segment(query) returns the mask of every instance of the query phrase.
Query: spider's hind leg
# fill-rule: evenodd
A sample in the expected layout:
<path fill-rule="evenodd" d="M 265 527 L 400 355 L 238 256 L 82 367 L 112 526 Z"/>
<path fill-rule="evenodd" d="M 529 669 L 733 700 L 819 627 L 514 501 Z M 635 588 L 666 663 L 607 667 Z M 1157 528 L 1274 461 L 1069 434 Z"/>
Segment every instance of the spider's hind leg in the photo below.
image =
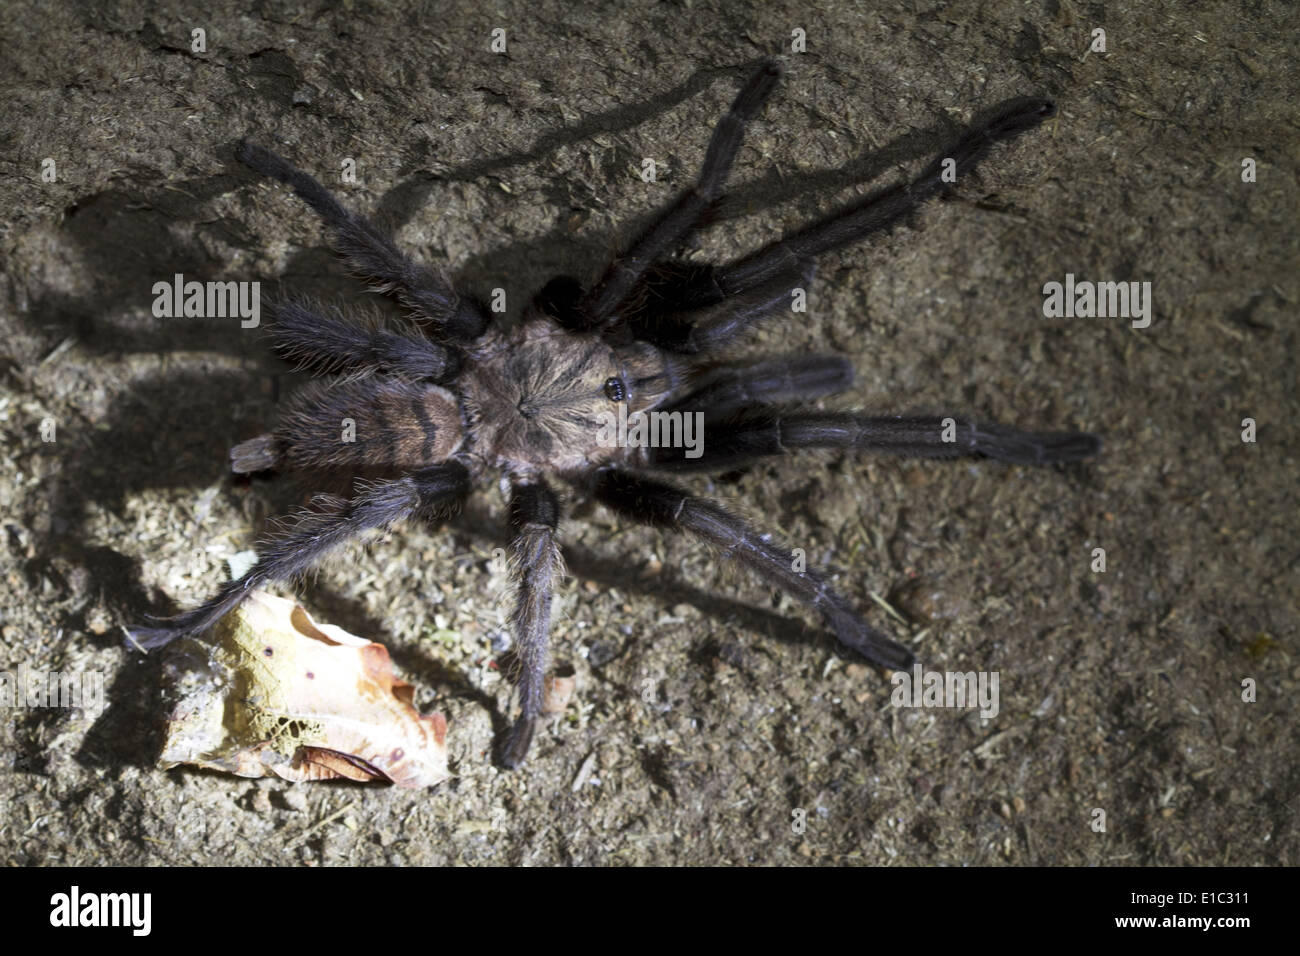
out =
<path fill-rule="evenodd" d="M 448 462 L 396 480 L 374 484 L 350 500 L 331 499 L 327 509 L 304 512 L 290 531 L 264 542 L 259 548 L 260 560 L 244 577 L 225 583 L 214 596 L 198 607 L 144 627 L 127 628 L 132 641 L 142 648 L 151 649 L 163 646 L 178 637 L 196 635 L 208 629 L 241 602 L 248 591 L 272 581 L 283 580 L 306 571 L 329 552 L 367 529 L 386 527 L 420 510 L 442 508 L 462 499 L 469 491 L 469 471 L 457 462 Z"/>
<path fill-rule="evenodd" d="M 482 304 L 470 298 L 458 295 L 448 283 L 428 268 L 413 261 L 401 252 L 390 238 L 364 217 L 348 210 L 320 182 L 268 149 L 244 139 L 238 147 L 238 158 L 254 170 L 287 184 L 318 213 L 335 234 L 337 248 L 358 272 L 378 280 L 382 290 L 395 292 L 406 306 L 429 320 L 440 333 L 453 340 L 470 341 L 480 336 L 487 328 L 489 316 Z"/>
<path fill-rule="evenodd" d="M 456 350 L 428 340 L 417 332 L 403 334 L 384 327 L 372 318 L 345 315 L 337 310 L 326 310 L 300 301 L 290 300 L 276 304 L 270 332 L 276 350 L 295 364 L 325 372 L 389 374 L 409 381 L 430 380 L 441 383 L 453 381 L 460 369 L 460 357 Z"/>
<path fill-rule="evenodd" d="M 555 584 L 563 575 L 563 564 L 555 534 L 559 508 L 555 495 L 544 482 L 516 485 L 510 503 L 510 517 L 513 534 L 511 545 L 512 568 L 517 582 L 517 594 L 513 617 L 516 656 L 520 666 L 518 688 L 520 715 L 512 727 L 502 751 L 502 763 L 512 770 L 523 764 L 542 713 L 550 634 L 550 610 Z"/>

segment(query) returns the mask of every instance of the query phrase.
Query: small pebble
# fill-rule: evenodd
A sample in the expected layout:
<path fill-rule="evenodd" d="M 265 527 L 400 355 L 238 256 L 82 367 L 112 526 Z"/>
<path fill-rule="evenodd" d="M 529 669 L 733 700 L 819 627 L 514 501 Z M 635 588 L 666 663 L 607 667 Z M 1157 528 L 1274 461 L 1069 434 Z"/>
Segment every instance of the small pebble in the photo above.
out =
<path fill-rule="evenodd" d="M 917 578 L 900 586 L 889 595 L 889 603 L 900 611 L 915 623 L 928 624 L 938 617 L 943 616 L 943 595 L 927 578 Z"/>
<path fill-rule="evenodd" d="M 618 655 L 618 646 L 605 641 L 596 640 L 589 646 L 587 658 L 589 663 L 594 667 L 600 668 L 612 660 Z"/>
<path fill-rule="evenodd" d="M 88 612 L 86 619 L 86 625 L 89 632 L 96 635 L 106 634 L 113 627 L 113 621 L 107 610 L 101 605 L 97 605 Z"/>
<path fill-rule="evenodd" d="M 545 679 L 542 713 L 549 716 L 563 713 L 573 699 L 576 689 L 576 676 L 566 676 L 550 675 Z"/>
<path fill-rule="evenodd" d="M 241 580 L 258 562 L 258 556 L 255 550 L 244 550 L 227 557 L 226 562 L 230 572 L 231 580 Z"/>

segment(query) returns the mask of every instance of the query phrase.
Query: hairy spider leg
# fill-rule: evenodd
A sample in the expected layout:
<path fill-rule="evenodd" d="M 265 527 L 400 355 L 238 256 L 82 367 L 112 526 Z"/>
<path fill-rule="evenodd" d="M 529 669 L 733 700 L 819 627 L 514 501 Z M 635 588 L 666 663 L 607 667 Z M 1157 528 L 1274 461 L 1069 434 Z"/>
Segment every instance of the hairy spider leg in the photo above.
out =
<path fill-rule="evenodd" d="M 706 418 L 720 416 L 748 406 L 790 401 L 807 401 L 848 390 L 854 383 L 854 368 L 847 359 L 836 356 L 787 356 L 739 366 L 724 366 L 710 371 L 697 380 L 694 390 L 666 407 L 666 411 L 699 411 L 706 414 Z"/>
<path fill-rule="evenodd" d="M 515 637 L 515 653 L 519 665 L 518 688 L 520 714 L 510 731 L 502 751 L 502 762 L 507 768 L 516 769 L 525 759 L 543 709 L 545 675 L 547 670 L 552 596 L 557 583 L 564 573 L 563 563 L 556 535 L 559 507 L 556 496 L 543 481 L 517 484 L 513 489 L 510 507 L 512 573 L 518 586 L 512 620 Z"/>
<path fill-rule="evenodd" d="M 591 330 L 604 330 L 618 323 L 620 310 L 651 265 L 662 258 L 690 232 L 721 194 L 742 141 L 746 124 L 758 113 L 776 85 L 784 68 L 778 60 L 765 60 L 749 78 L 729 109 L 715 127 L 696 185 L 684 192 L 639 236 L 612 262 L 604 274 L 578 303 L 578 310 Z"/>
<path fill-rule="evenodd" d="M 798 449 L 846 449 L 931 458 L 980 456 L 1011 464 L 1040 465 L 1078 461 L 1098 455 L 1102 442 L 1093 434 L 1077 432 L 1029 432 L 994 423 L 979 423 L 952 415 L 871 417 L 848 413 L 789 412 L 752 406 L 730 420 L 705 417 L 709 437 L 702 456 L 687 459 L 682 448 L 658 448 L 650 450 L 652 467 L 678 471 L 722 471 L 749 464 L 762 457 L 782 454 Z"/>
<path fill-rule="evenodd" d="M 482 303 L 456 293 L 448 283 L 429 268 L 410 259 L 398 249 L 391 239 L 365 218 L 348 210 L 318 181 L 269 150 L 245 140 L 238 147 L 238 158 L 253 169 L 287 184 L 318 213 L 335 234 L 335 246 L 357 272 L 377 280 L 381 291 L 394 292 L 403 304 L 430 322 L 434 330 L 451 341 L 469 342 L 481 336 L 489 324 L 489 313 Z"/>
<path fill-rule="evenodd" d="M 275 349 L 298 366 L 328 373 L 361 374 L 375 373 L 392 375 L 411 381 L 426 379 L 445 384 L 453 380 L 460 371 L 461 363 L 457 352 L 417 334 L 403 334 L 383 327 L 369 325 L 343 315 L 339 310 L 298 300 L 289 300 L 277 304 L 270 331 Z"/>
<path fill-rule="evenodd" d="M 716 352 L 766 317 L 793 308 L 795 294 L 800 290 L 806 295 L 817 273 L 816 261 L 809 259 L 725 298 L 716 295 L 712 283 L 710 266 L 690 267 L 688 271 L 695 279 L 676 276 L 670 265 L 644 283 L 645 306 L 627 321 L 632 337 L 649 342 L 668 351 L 688 355 Z"/>
<path fill-rule="evenodd" d="M 685 303 L 684 312 L 718 306 L 724 313 L 728 301 L 761 290 L 773 307 L 767 310 L 748 308 L 742 314 L 742 320 L 720 323 L 715 310 L 702 313 L 699 318 L 685 315 L 645 321 L 647 338 L 672 349 L 674 340 L 695 346 L 675 350 L 696 351 L 717 349 L 731 341 L 753 322 L 777 311 L 792 291 L 791 278 L 805 273 L 814 258 L 826 252 L 859 242 L 876 233 L 886 231 L 915 212 L 921 204 L 951 189 L 954 181 L 969 173 L 988 155 L 994 145 L 1036 127 L 1056 112 L 1052 101 L 1040 98 L 1020 98 L 1003 105 L 992 117 L 965 132 L 939 154 L 912 182 L 878 191 L 736 261 L 720 267 L 698 266 L 678 279 L 677 287 L 661 292 L 663 299 Z"/>
<path fill-rule="evenodd" d="M 273 581 L 286 579 L 307 571 L 330 551 L 369 529 L 386 527 L 419 511 L 443 509 L 465 497 L 470 491 L 470 473 L 461 463 L 450 461 L 398 479 L 374 483 L 350 499 L 326 499 L 327 510 L 301 512 L 291 530 L 262 542 L 257 549 L 261 559 L 244 577 L 225 583 L 211 599 L 191 610 L 169 618 L 154 621 L 152 626 L 127 629 L 133 642 L 148 650 L 160 647 L 179 637 L 201 634 L 241 602 L 248 591 Z"/>
<path fill-rule="evenodd" d="M 618 513 L 647 524 L 689 532 L 721 550 L 723 558 L 734 560 L 756 572 L 761 578 L 820 611 L 841 643 L 874 663 L 893 669 L 908 669 L 914 662 L 913 652 L 868 625 L 853 609 L 847 600 L 832 589 L 826 579 L 812 570 L 795 571 L 791 550 L 769 535 L 756 533 L 745 521 L 718 505 L 696 497 L 671 485 L 618 470 L 607 470 L 598 475 L 593 491 L 595 497 Z"/>

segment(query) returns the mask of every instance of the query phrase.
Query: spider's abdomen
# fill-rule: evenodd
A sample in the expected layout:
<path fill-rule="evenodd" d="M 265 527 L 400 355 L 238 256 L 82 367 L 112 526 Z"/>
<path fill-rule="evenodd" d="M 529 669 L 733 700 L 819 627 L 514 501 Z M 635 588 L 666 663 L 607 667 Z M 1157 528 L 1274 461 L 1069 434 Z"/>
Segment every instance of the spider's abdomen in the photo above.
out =
<path fill-rule="evenodd" d="M 457 400 L 445 389 L 435 385 L 369 378 L 329 385 L 311 384 L 295 395 L 270 444 L 277 463 L 295 469 L 325 468 L 412 471 L 447 460 L 460 446 L 464 437 Z M 236 452 L 260 440 L 256 439 L 237 447 Z"/>

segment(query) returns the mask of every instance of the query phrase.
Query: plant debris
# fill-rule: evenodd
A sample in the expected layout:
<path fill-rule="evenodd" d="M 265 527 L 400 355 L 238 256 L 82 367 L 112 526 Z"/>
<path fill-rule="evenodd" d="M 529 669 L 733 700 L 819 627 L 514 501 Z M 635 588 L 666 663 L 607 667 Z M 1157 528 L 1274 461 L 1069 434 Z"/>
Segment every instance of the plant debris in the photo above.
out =
<path fill-rule="evenodd" d="M 184 763 L 250 777 L 274 775 L 293 781 L 344 778 L 359 781 L 382 780 L 406 789 L 433 786 L 447 778 L 446 721 L 440 713 L 423 718 L 414 706 L 412 685 L 395 678 L 385 646 L 354 636 L 335 626 L 315 623 L 307 612 L 293 602 L 256 590 L 214 627 L 209 639 L 177 642 L 164 668 L 172 706 L 160 765 L 166 769 Z"/>

